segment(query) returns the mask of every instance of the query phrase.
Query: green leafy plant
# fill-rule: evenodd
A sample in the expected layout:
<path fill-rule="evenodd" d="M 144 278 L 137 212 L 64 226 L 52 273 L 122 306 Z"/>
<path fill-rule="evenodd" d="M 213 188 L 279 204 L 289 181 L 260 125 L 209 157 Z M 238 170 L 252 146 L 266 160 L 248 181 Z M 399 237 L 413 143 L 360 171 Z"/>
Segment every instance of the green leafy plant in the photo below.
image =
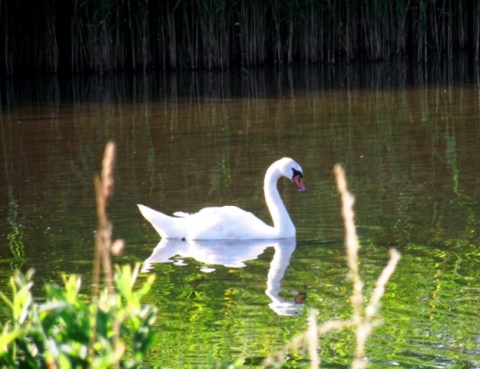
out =
<path fill-rule="evenodd" d="M 83 368 L 87 367 L 102 368 L 120 367 L 131 368 L 140 363 L 151 348 L 155 341 L 155 335 L 151 328 L 156 318 L 156 307 L 141 304 L 141 299 L 150 289 L 155 278 L 152 274 L 138 290 L 133 288 L 139 272 L 139 265 L 132 268 L 128 265 L 121 268 L 117 266 L 114 278 L 116 292 L 112 294 L 106 288 L 100 293 L 96 306 L 87 300 L 80 294 L 81 278 L 74 275 L 63 275 L 63 286 L 52 284 L 47 285 L 45 303 L 36 303 L 31 292 L 33 271 L 31 270 L 24 274 L 17 271 L 10 281 L 12 292 L 12 299 L 0 293 L 5 306 L 2 313 L 6 317 L 0 324 L 2 332 L 0 339 L 0 366 L 5 367 L 36 368 Z M 90 353 L 91 338 L 94 331 L 95 338 L 93 342 L 93 357 Z M 115 333 L 118 328 L 120 333 Z"/>

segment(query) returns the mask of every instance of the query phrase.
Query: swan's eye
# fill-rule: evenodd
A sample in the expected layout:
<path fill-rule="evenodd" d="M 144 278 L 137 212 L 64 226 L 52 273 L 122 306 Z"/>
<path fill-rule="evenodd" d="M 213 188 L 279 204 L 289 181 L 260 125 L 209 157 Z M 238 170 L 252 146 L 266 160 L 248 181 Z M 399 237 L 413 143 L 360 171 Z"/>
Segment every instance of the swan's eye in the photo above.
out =
<path fill-rule="evenodd" d="M 292 169 L 293 173 L 292 180 L 295 176 L 299 175 L 297 176 L 300 176 L 300 178 L 303 178 L 303 176 L 302 172 L 299 171 L 293 168 Z"/>

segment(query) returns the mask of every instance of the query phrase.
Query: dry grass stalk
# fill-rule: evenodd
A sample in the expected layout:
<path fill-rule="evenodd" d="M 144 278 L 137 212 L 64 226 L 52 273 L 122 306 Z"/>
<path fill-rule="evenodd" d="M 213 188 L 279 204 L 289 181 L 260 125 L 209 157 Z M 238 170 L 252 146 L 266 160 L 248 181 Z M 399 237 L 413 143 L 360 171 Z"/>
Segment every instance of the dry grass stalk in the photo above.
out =
<path fill-rule="evenodd" d="M 394 249 L 389 249 L 390 258 L 388 263 L 377 280 L 376 282 L 376 286 L 373 292 L 369 303 L 365 311 L 366 318 L 370 318 L 375 316 L 380 306 L 380 301 L 385 291 L 385 287 L 388 281 L 396 268 L 397 264 L 400 259 L 400 253 Z"/>
<path fill-rule="evenodd" d="M 364 303 L 363 292 L 363 283 L 359 274 L 358 255 L 359 244 L 354 219 L 354 213 L 353 209 L 354 201 L 354 197 L 348 192 L 345 174 L 341 166 L 337 164 L 334 168 L 334 172 L 337 183 L 337 188 L 341 196 L 342 208 L 342 215 L 344 219 L 346 250 L 346 256 L 349 272 L 348 278 L 352 281 L 354 289 L 351 299 L 352 306 L 354 309 L 354 322 L 361 317 Z"/>
<path fill-rule="evenodd" d="M 344 329 L 350 327 L 354 327 L 356 341 L 353 361 L 351 367 L 353 369 L 361 369 L 366 368 L 365 348 L 367 340 L 378 319 L 377 314 L 380 307 L 380 301 L 384 294 L 386 285 L 397 266 L 400 256 L 399 252 L 393 249 L 390 250 L 390 259 L 377 280 L 368 304 L 366 304 L 363 293 L 364 284 L 360 275 L 358 257 L 359 244 L 355 226 L 353 209 L 354 201 L 353 195 L 348 191 L 345 173 L 341 165 L 335 165 L 334 170 L 337 186 L 342 202 L 342 215 L 344 220 L 346 251 L 346 258 L 349 272 L 348 276 L 353 284 L 353 290 L 351 298 L 352 311 L 352 319 L 342 320 L 329 320 L 318 326 L 315 312 L 311 312 L 308 319 L 308 330 L 295 338 L 283 349 L 274 356 L 266 358 L 263 362 L 263 366 L 274 366 L 284 361 L 286 357 L 284 351 L 297 350 L 305 347 L 309 350 L 311 368 L 320 368 L 320 359 L 317 352 L 318 344 L 318 337 L 324 335 L 329 332 Z"/>
<path fill-rule="evenodd" d="M 113 169 L 115 157 L 115 145 L 111 142 L 106 145 L 103 159 L 101 175 L 94 178 L 96 196 L 98 225 L 96 235 L 93 285 L 94 291 L 93 296 L 97 298 L 100 279 L 100 271 L 103 269 L 107 286 L 110 292 L 113 292 L 112 277 L 112 269 L 110 255 L 112 227 L 108 219 L 106 209 L 109 199 L 113 191 L 114 182 L 113 173 Z"/>
<path fill-rule="evenodd" d="M 112 226 L 108 218 L 106 208 L 113 191 L 114 181 L 114 165 L 116 149 L 114 142 L 109 142 L 106 146 L 102 163 L 102 168 L 101 175 L 94 178 L 96 197 L 98 225 L 95 241 L 95 250 L 92 291 L 92 305 L 98 309 L 97 303 L 99 295 L 100 279 L 101 272 L 103 269 L 105 283 L 110 294 L 114 294 L 113 281 L 113 277 L 111 257 L 112 253 L 119 254 L 123 248 L 124 244 L 123 240 L 116 240 L 112 245 Z M 120 320 L 115 329 L 115 335 L 116 351 L 119 353 L 123 351 L 123 347 L 118 339 Z M 90 358 L 93 358 L 94 354 L 93 344 L 96 338 L 96 320 L 93 324 L 94 328 L 90 340 Z M 117 361 L 118 368 L 121 361 Z M 89 361 L 93 364 L 93 359 Z M 93 315 L 96 319 L 96 314 Z M 122 356 L 118 355 L 119 359 Z"/>
<path fill-rule="evenodd" d="M 358 256 L 359 243 L 354 220 L 354 210 L 353 212 L 354 198 L 348 190 L 345 173 L 342 167 L 337 164 L 334 168 L 334 172 L 337 184 L 337 188 L 340 194 L 342 202 L 342 215 L 344 219 L 346 247 L 346 254 L 349 271 L 349 277 L 353 284 L 353 291 L 351 299 L 352 308 L 353 308 L 352 324 L 355 328 L 356 342 L 354 357 L 352 364 L 352 368 L 356 369 L 365 368 L 367 364 L 365 356 L 365 350 L 366 342 L 375 324 L 375 317 L 380 306 L 380 302 L 385 290 L 385 286 L 396 267 L 401 255 L 395 250 L 390 250 L 390 259 L 377 281 L 369 303 L 366 308 L 363 296 L 363 282 L 359 273 Z"/>
<path fill-rule="evenodd" d="M 306 336 L 308 344 L 308 348 L 310 360 L 310 367 L 313 369 L 318 368 L 320 364 L 320 360 L 317 349 L 318 345 L 318 331 L 317 320 L 316 318 L 317 314 L 315 311 L 311 311 L 308 318 L 308 329 L 306 333 Z"/>

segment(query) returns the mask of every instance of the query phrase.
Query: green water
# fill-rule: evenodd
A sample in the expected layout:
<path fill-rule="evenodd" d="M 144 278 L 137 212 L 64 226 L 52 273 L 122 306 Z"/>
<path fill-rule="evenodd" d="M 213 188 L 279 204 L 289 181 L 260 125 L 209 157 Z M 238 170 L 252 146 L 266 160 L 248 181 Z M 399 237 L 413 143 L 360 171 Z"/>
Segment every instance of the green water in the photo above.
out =
<path fill-rule="evenodd" d="M 373 332 L 366 349 L 371 368 L 397 366 L 409 368 L 480 368 L 480 264 L 479 218 L 480 164 L 478 157 L 480 94 L 475 80 L 479 73 L 461 67 L 417 69 L 378 65 L 370 69 L 342 68 L 309 68 L 275 71 L 251 71 L 247 76 L 236 72 L 127 78 L 121 77 L 62 80 L 11 81 L 2 87 L 0 186 L 0 282 L 3 287 L 14 268 L 36 268 L 36 293 L 40 300 L 44 282 L 60 282 L 61 272 L 82 274 L 87 294 L 92 265 L 94 229 L 96 225 L 92 178 L 98 172 L 105 143 L 112 139 L 117 143 L 116 183 L 109 214 L 114 226 L 114 237 L 125 238 L 128 247 L 118 262 L 142 262 L 146 273 L 156 273 L 155 286 L 147 300 L 159 307 L 158 344 L 146 365 L 172 368 L 211 367 L 219 360 L 242 361 L 246 367 L 257 367 L 265 357 L 278 351 L 307 327 L 308 310 L 317 309 L 319 322 L 350 316 L 351 286 L 347 279 L 340 204 L 332 172 L 334 163 L 343 163 L 355 199 L 356 222 L 362 247 L 360 251 L 361 271 L 367 296 L 387 260 L 389 248 L 396 247 L 403 257 L 387 288 L 381 311 L 383 322 Z M 138 202 L 169 213 L 179 210 L 191 212 L 210 205 L 238 205 L 269 221 L 263 198 L 263 177 L 268 164 L 283 156 L 291 156 L 302 165 L 307 192 L 302 194 L 288 181 L 279 181 L 279 189 L 298 231 L 294 244 L 213 245 L 162 245 L 154 251 L 161 239 L 135 208 Z M 319 347 L 323 368 L 348 367 L 355 343 L 351 330 L 322 336 Z M 284 367 L 309 368 L 307 352 L 289 352 Z M 294 305 L 293 298 L 307 284 L 307 298 L 304 305 Z"/>

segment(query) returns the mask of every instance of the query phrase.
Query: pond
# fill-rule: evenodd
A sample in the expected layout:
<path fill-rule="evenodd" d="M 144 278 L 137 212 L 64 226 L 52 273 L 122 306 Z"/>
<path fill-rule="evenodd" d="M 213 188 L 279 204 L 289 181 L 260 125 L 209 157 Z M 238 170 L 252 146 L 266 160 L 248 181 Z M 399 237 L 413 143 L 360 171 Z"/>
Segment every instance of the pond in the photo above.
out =
<path fill-rule="evenodd" d="M 160 308 L 156 324 L 159 340 L 145 365 L 166 368 L 212 368 L 218 361 L 241 362 L 246 367 L 259 367 L 264 358 L 281 350 L 298 334 L 305 332 L 309 310 L 317 311 L 319 322 L 351 316 L 350 296 L 352 289 L 345 260 L 344 229 L 332 167 L 339 162 L 345 167 L 350 191 L 354 194 L 356 223 L 361 245 L 360 264 L 367 299 L 388 258 L 388 250 L 395 247 L 403 255 L 383 297 L 381 310 L 382 324 L 375 328 L 366 346 L 370 367 L 437 368 L 480 368 L 480 181 L 479 177 L 480 99 L 478 66 L 462 62 L 446 65 L 413 66 L 393 64 L 303 67 L 289 69 L 186 73 L 127 76 L 23 79 L 2 83 L 0 121 L 1 148 L 0 175 L 0 285 L 3 291 L 14 268 L 35 268 L 35 294 L 41 301 L 44 282 L 60 283 L 62 273 L 82 274 L 85 295 L 91 282 L 94 233 L 96 226 L 93 176 L 98 173 L 105 144 L 112 139 L 117 145 L 114 194 L 108 210 L 116 238 L 123 238 L 128 245 L 117 263 L 142 263 L 143 275 L 156 274 L 155 286 L 145 301 Z M 270 223 L 263 195 L 263 178 L 268 165 L 285 155 L 294 158 L 303 167 L 306 192 L 301 194 L 289 180 L 279 180 L 278 188 L 297 230 L 296 240 L 275 242 L 213 243 L 163 241 L 137 209 L 139 203 L 169 214 L 178 211 L 193 212 L 211 205 L 238 205 Z M 318 345 L 323 368 L 346 368 L 350 364 L 355 342 L 351 329 L 322 336 Z M 284 368 L 308 368 L 309 362 L 307 351 L 288 352 Z M 294 298 L 306 289 L 305 304 L 296 304 Z"/>

